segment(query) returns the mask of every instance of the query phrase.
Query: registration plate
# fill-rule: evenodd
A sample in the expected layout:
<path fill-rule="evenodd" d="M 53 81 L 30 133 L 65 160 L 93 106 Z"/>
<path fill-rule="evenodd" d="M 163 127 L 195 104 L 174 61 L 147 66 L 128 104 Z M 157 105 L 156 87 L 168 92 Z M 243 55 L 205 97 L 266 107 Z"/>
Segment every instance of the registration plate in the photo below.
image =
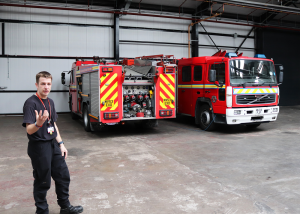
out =
<path fill-rule="evenodd" d="M 116 125 L 118 123 L 106 123 L 106 125 Z"/>
<path fill-rule="evenodd" d="M 164 105 L 171 105 L 172 100 L 170 99 L 164 99 L 163 102 Z"/>
<path fill-rule="evenodd" d="M 114 105 L 114 100 L 105 100 L 105 107 L 113 107 Z"/>
<path fill-rule="evenodd" d="M 262 108 L 258 108 L 260 109 L 256 109 L 256 114 L 261 114 L 262 110 Z"/>

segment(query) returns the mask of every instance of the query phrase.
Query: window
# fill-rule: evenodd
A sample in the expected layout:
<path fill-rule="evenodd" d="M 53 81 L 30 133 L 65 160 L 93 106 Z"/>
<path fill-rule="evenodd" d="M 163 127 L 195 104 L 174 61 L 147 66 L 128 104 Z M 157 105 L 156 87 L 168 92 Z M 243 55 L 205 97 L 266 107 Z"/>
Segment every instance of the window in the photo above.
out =
<path fill-rule="evenodd" d="M 195 66 L 194 69 L 194 81 L 201 81 L 202 79 L 202 66 Z"/>
<path fill-rule="evenodd" d="M 190 82 L 191 80 L 191 66 L 186 66 L 182 68 L 182 82 Z"/>
<path fill-rule="evenodd" d="M 225 63 L 220 63 L 222 64 L 213 64 L 211 67 L 211 69 L 216 70 L 216 81 L 220 82 L 218 83 L 220 84 L 224 84 L 225 82 Z"/>

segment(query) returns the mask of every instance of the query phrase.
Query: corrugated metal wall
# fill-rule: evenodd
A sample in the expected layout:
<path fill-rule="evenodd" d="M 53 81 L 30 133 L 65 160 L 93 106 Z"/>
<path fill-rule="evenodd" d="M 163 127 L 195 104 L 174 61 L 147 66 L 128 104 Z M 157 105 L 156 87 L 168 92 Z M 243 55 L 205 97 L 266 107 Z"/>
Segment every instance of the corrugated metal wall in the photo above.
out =
<path fill-rule="evenodd" d="M 62 11 L 9 7 L 0 7 L 0 19 L 7 19 L 27 21 L 46 22 L 44 23 L 5 23 L 5 54 L 12 55 L 60 56 L 92 57 L 96 55 L 102 57 L 113 57 L 113 14 L 108 14 L 66 11 Z M 120 16 L 120 57 L 133 57 L 147 55 L 160 54 L 173 55 L 177 58 L 188 57 L 188 36 L 187 32 L 190 21 L 150 17 L 132 16 Z M 0 93 L 0 114 L 22 113 L 23 102 L 34 92 L 25 93 L 28 91 L 35 91 L 35 74 L 43 70 L 49 71 L 53 76 L 53 83 L 52 90 L 67 90 L 67 87 L 62 86 L 60 82 L 60 76 L 61 72 L 70 70 L 73 60 L 64 59 L 0 58 L 0 87 L 6 86 L 9 91 L 18 91 L 9 93 Z M 232 25 L 225 25 L 214 23 L 202 22 L 208 32 L 213 33 L 247 35 L 251 28 L 247 27 Z M 51 92 L 50 97 L 54 99 L 58 113 L 68 111 L 68 92 Z M 238 47 L 243 39 L 226 36 L 211 36 L 217 45 Z M 246 56 L 254 56 L 254 39 L 247 39 L 243 47 L 253 48 L 250 50 L 241 50 Z M 213 47 L 203 47 L 199 46 L 199 55 L 211 55 L 218 50 Z M 214 45 L 207 35 L 199 34 L 199 45 Z M 177 30 L 174 32 L 162 31 L 157 29 L 162 29 Z M 55 25 L 51 22 L 59 22 L 66 24 Z M 201 26 L 199 26 L 199 32 L 204 32 Z M 162 43 L 178 43 L 170 45 L 162 44 Z M 77 26 L 73 24 L 84 24 L 81 26 Z M 15 105 L 5 105 L 13 102 Z M 96 26 L 83 26 L 85 25 L 98 25 Z M 159 42 L 154 45 L 153 42 Z"/>

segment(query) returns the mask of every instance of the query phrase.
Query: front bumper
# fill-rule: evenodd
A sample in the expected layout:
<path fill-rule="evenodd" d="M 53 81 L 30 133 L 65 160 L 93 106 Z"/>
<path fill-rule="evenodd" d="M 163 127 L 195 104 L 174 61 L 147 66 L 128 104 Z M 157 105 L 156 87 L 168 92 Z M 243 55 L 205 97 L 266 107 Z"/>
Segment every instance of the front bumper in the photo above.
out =
<path fill-rule="evenodd" d="M 226 109 L 226 118 L 227 124 L 239 124 L 250 123 L 267 122 L 276 121 L 279 111 L 279 106 L 273 106 L 271 107 L 263 107 L 243 108 L 238 108 Z M 235 114 L 235 111 L 240 111 L 240 114 Z"/>

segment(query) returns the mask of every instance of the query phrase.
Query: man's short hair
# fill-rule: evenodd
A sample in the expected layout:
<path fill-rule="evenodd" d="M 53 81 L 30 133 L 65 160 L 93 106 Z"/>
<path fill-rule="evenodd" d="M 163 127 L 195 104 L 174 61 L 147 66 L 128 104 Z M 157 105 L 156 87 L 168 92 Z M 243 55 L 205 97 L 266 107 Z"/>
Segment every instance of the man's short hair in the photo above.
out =
<path fill-rule="evenodd" d="M 49 78 L 51 78 L 51 82 L 52 80 L 52 76 L 49 72 L 45 71 L 43 71 L 39 72 L 36 76 L 36 83 L 40 83 L 39 82 L 40 77 Z"/>

